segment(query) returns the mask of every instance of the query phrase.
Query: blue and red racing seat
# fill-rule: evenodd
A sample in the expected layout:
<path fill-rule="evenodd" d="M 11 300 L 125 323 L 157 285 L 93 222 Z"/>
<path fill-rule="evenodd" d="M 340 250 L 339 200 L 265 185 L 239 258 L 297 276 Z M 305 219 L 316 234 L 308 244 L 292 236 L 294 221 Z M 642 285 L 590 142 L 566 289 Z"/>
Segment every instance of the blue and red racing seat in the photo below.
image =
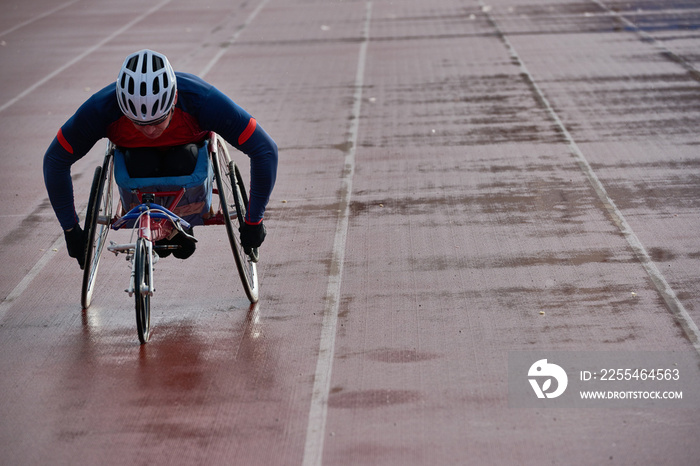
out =
<path fill-rule="evenodd" d="M 141 203 L 141 194 L 146 193 L 156 193 L 156 199 L 156 203 L 165 207 L 192 225 L 203 225 L 206 219 L 211 215 L 211 211 L 214 175 L 209 156 L 208 147 L 209 141 L 205 141 L 199 149 L 197 160 L 193 173 L 189 175 L 151 178 L 134 178 L 129 176 L 126 165 L 123 151 L 116 147 L 114 153 L 114 174 L 124 211 L 128 211 Z M 182 196 L 176 206 L 172 205 L 176 198 L 176 194 L 159 197 L 157 193 L 178 193 L 184 189 Z M 133 221 L 124 226 L 133 226 Z"/>

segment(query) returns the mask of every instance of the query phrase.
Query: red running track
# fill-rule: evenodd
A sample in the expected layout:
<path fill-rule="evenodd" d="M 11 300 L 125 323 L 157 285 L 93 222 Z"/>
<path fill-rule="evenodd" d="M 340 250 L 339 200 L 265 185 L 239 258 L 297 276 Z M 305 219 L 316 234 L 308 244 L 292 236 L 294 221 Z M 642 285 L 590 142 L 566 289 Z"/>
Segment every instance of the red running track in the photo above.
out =
<path fill-rule="evenodd" d="M 580 408 L 514 408 L 509 392 L 509 356 L 530 351 L 620 354 L 659 351 L 688 355 L 696 362 L 687 377 L 698 377 L 700 302 L 698 286 L 700 175 L 697 155 L 700 87 L 697 59 L 699 8 L 689 2 L 616 2 L 412 0 L 330 1 L 311 0 L 118 2 L 74 0 L 60 3 L 38 0 L 4 5 L 0 23 L 0 259 L 0 464 L 534 464 L 694 464 L 700 456 L 698 389 L 687 391 L 682 410 L 672 405 Z M 198 251 L 186 261 L 167 258 L 157 263 L 151 343 L 138 344 L 125 258 L 104 254 L 92 307 L 80 310 L 80 270 L 68 256 L 41 179 L 42 155 L 59 127 L 89 95 L 114 79 L 124 56 L 145 46 L 166 53 L 176 69 L 203 75 L 254 115 L 280 145 L 280 174 L 267 214 L 268 237 L 261 251 L 261 303 L 251 309 L 237 280 L 223 227 L 197 227 Z M 73 168 L 77 208 L 84 209 L 94 166 L 101 162 L 104 145 L 100 144 Z M 109 239 L 124 242 L 124 232 L 112 232 Z"/>

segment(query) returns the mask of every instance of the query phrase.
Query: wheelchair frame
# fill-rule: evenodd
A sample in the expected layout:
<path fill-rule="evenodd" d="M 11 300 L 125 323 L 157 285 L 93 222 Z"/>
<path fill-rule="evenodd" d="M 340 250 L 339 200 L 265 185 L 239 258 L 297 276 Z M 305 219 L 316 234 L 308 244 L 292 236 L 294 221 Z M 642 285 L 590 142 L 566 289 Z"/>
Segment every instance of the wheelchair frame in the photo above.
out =
<path fill-rule="evenodd" d="M 135 190 L 141 203 L 125 213 L 120 198 L 117 208 L 113 211 L 114 175 L 114 154 L 116 147 L 110 142 L 107 147 L 102 166 L 96 167 L 87 208 L 85 227 L 87 242 L 81 296 L 82 307 L 87 310 L 91 303 L 101 256 L 109 229 L 119 230 L 134 220 L 131 240 L 137 240 L 124 244 L 111 243 L 106 249 L 116 254 L 125 253 L 132 266 L 129 288 L 126 290 L 130 297 L 134 297 L 138 335 L 141 343 L 146 343 L 150 336 L 150 299 L 155 291 L 153 266 L 158 260 L 155 250 L 162 248 L 174 248 L 178 246 L 163 246 L 153 244 L 171 225 L 185 235 L 184 229 L 190 228 L 190 224 L 173 212 L 186 190 L 158 192 Z M 256 248 L 252 250 L 244 250 L 236 233 L 245 216 L 248 204 L 245 186 L 238 167 L 230 157 L 225 141 L 212 131 L 209 135 L 208 155 L 213 169 L 215 183 L 212 187 L 212 204 L 209 215 L 202 216 L 203 225 L 225 225 L 237 269 L 246 294 L 251 303 L 257 302 L 259 294 L 257 271 L 258 252 Z M 155 202 L 157 197 L 174 196 L 173 200 L 167 208 Z M 218 205 L 215 209 L 215 201 L 218 197 Z"/>

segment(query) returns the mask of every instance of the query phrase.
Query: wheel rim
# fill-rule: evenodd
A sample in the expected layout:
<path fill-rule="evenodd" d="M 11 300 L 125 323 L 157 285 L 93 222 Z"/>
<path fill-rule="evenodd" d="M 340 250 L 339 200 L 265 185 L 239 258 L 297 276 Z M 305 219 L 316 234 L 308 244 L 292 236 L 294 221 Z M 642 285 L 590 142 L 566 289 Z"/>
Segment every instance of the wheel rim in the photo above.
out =
<path fill-rule="evenodd" d="M 83 308 L 88 308 L 91 303 L 97 273 L 102 252 L 109 230 L 112 213 L 112 169 L 111 156 L 107 155 L 103 166 L 96 169 L 90 201 L 88 205 L 88 213 L 85 226 L 88 236 L 88 240 L 85 258 L 86 262 L 83 275 L 83 281 L 81 301 Z M 92 196 L 94 190 L 95 197 Z"/>
<path fill-rule="evenodd" d="M 244 217 L 247 203 L 244 197 L 245 190 L 240 190 L 237 181 L 242 184 L 242 180 L 235 164 L 231 161 L 223 142 L 217 137 L 217 158 L 213 162 L 219 193 L 220 205 L 226 226 L 230 244 L 245 292 L 251 302 L 258 302 L 258 289 L 257 266 L 245 253 L 237 234 L 240 218 Z M 238 197 L 243 212 L 238 213 L 234 196 Z M 235 179 L 237 174 L 239 179 Z"/>
<path fill-rule="evenodd" d="M 140 342 L 144 344 L 148 342 L 150 335 L 150 294 L 141 292 L 150 281 L 148 249 L 143 238 L 138 238 L 134 256 L 135 266 L 134 289 L 136 317 L 138 334 Z"/>

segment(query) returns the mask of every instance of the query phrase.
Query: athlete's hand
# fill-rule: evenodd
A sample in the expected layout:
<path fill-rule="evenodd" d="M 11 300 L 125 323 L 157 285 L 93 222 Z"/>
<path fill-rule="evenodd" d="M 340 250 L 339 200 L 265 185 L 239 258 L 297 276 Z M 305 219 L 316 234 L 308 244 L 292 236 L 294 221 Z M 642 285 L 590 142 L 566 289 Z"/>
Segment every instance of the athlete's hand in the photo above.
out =
<path fill-rule="evenodd" d="M 246 253 L 250 254 L 250 249 L 259 247 L 264 241 L 266 234 L 266 229 L 262 221 L 258 224 L 253 224 L 243 223 L 239 228 L 241 243 Z"/>
<path fill-rule="evenodd" d="M 79 224 L 77 224 L 69 230 L 63 230 L 69 256 L 77 259 L 81 269 L 84 269 L 87 237 L 86 232 L 81 228 Z"/>

